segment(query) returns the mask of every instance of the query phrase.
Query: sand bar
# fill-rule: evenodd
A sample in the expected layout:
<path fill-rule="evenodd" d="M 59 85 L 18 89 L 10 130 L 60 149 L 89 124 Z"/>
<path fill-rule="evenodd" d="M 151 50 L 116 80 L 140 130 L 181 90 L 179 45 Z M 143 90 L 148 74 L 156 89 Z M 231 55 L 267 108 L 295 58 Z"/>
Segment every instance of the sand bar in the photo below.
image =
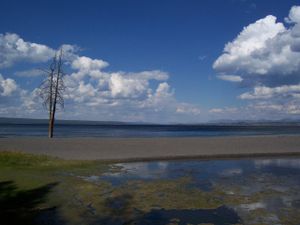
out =
<path fill-rule="evenodd" d="M 217 158 L 253 157 L 264 156 L 287 156 L 296 155 L 300 156 L 300 136 L 258 136 L 236 137 L 211 137 L 207 138 L 203 137 L 189 138 L 56 138 L 52 139 L 44 138 L 4 138 L 0 139 L 0 151 L 20 151 L 37 154 L 45 154 L 66 159 L 120 161 L 129 161 L 169 159 Z"/>

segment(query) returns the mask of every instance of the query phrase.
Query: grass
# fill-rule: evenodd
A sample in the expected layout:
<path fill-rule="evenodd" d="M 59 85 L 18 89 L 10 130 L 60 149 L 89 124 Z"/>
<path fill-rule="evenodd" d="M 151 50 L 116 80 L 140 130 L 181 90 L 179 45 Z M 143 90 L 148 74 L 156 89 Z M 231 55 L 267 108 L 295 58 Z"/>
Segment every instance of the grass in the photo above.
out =
<path fill-rule="evenodd" d="M 83 169 L 86 168 L 92 168 L 92 167 L 100 164 L 98 161 L 94 161 L 90 160 L 91 161 L 77 160 L 65 160 L 55 157 L 44 155 L 36 155 L 27 153 L 17 152 L 11 152 L 4 151 L 0 152 L 0 167 L 3 167 L 10 168 L 8 167 L 30 169 L 30 168 L 49 169 L 55 169 L 60 168 L 58 169 L 65 168 L 63 169 L 73 168 L 77 168 L 79 167 Z M 102 166 L 103 165 L 107 165 L 107 163 L 101 163 Z"/>
<path fill-rule="evenodd" d="M 101 174 L 109 168 L 108 163 L 101 163 L 93 161 L 65 160 L 53 157 L 42 155 L 35 155 L 18 152 L 0 152 L 0 201 L 3 205 L 7 205 L 7 208 L 2 208 L 2 212 L 13 211 L 15 212 L 7 215 L 11 216 L 6 220 L 7 224 L 24 224 L 24 217 L 17 217 L 14 215 L 29 215 L 25 220 L 28 224 L 32 224 L 34 218 L 38 215 L 43 214 L 47 215 L 49 210 L 40 210 L 43 209 L 52 209 L 52 214 L 60 215 L 68 221 L 74 221 L 69 224 L 77 224 L 74 220 L 76 214 L 80 215 L 85 210 L 83 206 L 72 214 L 72 212 L 77 208 L 76 195 L 84 197 L 84 193 L 96 193 L 96 186 L 83 181 L 77 177 L 89 174 Z M 40 189 L 46 190 L 39 195 L 33 194 Z M 15 223 L 11 223 L 13 218 L 17 218 Z M 25 204 L 19 209 L 20 202 Z M 3 204 L 8 202 L 13 202 L 10 204 Z M 31 211 L 23 210 L 27 208 Z M 32 197 L 32 201 L 28 200 Z M 27 196 L 25 199 L 23 196 Z M 53 210 L 55 208 L 55 214 Z"/>
<path fill-rule="evenodd" d="M 130 180 L 118 186 L 114 186 L 110 183 L 102 180 L 91 182 L 82 178 L 86 176 L 101 176 L 104 172 L 113 171 L 118 172 L 119 168 L 108 163 L 96 161 L 65 160 L 43 155 L 35 155 L 18 152 L 0 152 L 0 216 L 2 225 L 11 224 L 96 224 L 116 224 L 125 223 L 130 224 L 148 214 L 154 209 L 177 210 L 210 209 L 215 209 L 223 205 L 235 206 L 259 201 L 281 194 L 273 191 L 261 192 L 248 196 L 241 194 L 238 186 L 233 186 L 229 189 L 234 190 L 235 194 L 225 194 L 226 187 L 221 185 L 206 193 L 198 188 L 185 188 L 191 181 L 191 177 L 184 177 L 177 179 L 160 179 L 148 181 L 142 180 Z M 279 215 L 284 224 L 296 225 L 300 214 L 293 210 L 288 210 Z M 266 211 L 260 209 L 251 211 L 246 218 L 253 222 L 257 219 L 270 215 Z M 179 224 L 175 220 L 168 224 Z"/>
<path fill-rule="evenodd" d="M 36 209 L 55 209 L 54 216 L 58 220 L 68 224 L 88 224 L 97 221 L 101 221 L 105 224 L 113 223 L 115 221 L 130 221 L 135 219 L 140 216 L 149 212 L 156 207 L 168 209 L 172 209 L 215 208 L 220 206 L 221 202 L 212 195 L 208 195 L 199 190 L 185 191 L 184 187 L 190 180 L 188 177 L 177 180 L 159 180 L 151 182 L 138 181 L 128 182 L 118 187 L 114 187 L 109 183 L 104 181 L 94 182 L 88 182 L 81 178 L 82 176 L 95 175 L 99 175 L 110 170 L 116 171 L 119 169 L 107 163 L 102 163 L 94 161 L 63 160 L 58 158 L 42 155 L 35 155 L 18 152 L 0 152 L 0 182 L 10 182 L 14 186 L 13 191 L 4 188 L 0 191 L 4 192 L 4 200 L 8 196 L 26 192 L 31 193 L 35 190 L 43 189 L 47 190 L 29 207 L 33 213 L 26 212 L 30 215 L 42 214 L 50 210 L 41 211 Z M 56 184 L 48 189 L 50 184 Z"/>

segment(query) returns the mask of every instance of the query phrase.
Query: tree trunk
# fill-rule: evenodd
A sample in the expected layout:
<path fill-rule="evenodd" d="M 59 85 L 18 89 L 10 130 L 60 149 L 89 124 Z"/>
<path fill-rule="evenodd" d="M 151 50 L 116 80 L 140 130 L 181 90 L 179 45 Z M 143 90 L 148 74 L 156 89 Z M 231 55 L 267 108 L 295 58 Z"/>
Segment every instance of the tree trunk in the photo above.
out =
<path fill-rule="evenodd" d="M 50 117 L 50 122 L 49 127 L 50 125 L 50 131 L 49 138 L 51 138 L 53 137 L 54 123 L 55 118 L 56 106 L 57 103 L 59 83 L 61 78 L 61 74 L 62 60 L 62 49 L 61 49 L 59 57 L 59 59 L 57 67 L 57 74 L 55 86 L 54 95 L 53 104 L 51 100 L 52 105 L 51 106 L 52 110 L 51 119 Z M 52 92 L 51 93 L 52 95 Z"/>
<path fill-rule="evenodd" d="M 49 138 L 52 138 L 53 137 L 54 123 L 54 117 L 52 112 L 49 119 L 48 135 Z"/>
<path fill-rule="evenodd" d="M 53 60 L 53 63 L 50 68 L 51 71 L 49 75 L 50 76 L 49 99 L 49 120 L 48 133 L 48 137 L 51 138 L 53 137 L 54 129 L 55 115 L 56 109 L 56 105 L 59 97 L 57 96 L 60 96 L 59 92 L 59 88 L 63 74 L 62 73 L 62 50 L 61 48 L 60 53 L 58 59 L 56 54 Z M 56 75 L 56 80 L 55 78 Z"/>

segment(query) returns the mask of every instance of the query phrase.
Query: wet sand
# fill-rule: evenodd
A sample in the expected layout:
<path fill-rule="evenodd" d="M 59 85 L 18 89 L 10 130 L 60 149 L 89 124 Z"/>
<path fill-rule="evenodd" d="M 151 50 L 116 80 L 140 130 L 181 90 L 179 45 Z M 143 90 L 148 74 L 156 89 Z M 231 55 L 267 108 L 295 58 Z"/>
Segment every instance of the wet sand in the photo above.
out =
<path fill-rule="evenodd" d="M 296 155 L 300 156 L 300 136 L 272 136 L 216 137 L 174 138 L 56 138 L 52 139 L 35 137 L 21 138 L 6 138 L 0 139 L 0 151 L 19 151 L 37 154 L 44 154 L 59 157 L 65 159 L 88 160 L 121 161 L 142 161 L 153 160 L 176 159 L 202 159 L 253 157 L 289 156 Z"/>

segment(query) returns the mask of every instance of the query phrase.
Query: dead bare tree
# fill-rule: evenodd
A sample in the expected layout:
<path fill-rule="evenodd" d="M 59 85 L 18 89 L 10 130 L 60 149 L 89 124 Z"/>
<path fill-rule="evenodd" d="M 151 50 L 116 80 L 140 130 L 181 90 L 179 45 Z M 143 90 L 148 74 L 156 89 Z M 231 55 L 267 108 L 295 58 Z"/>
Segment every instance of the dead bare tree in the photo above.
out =
<path fill-rule="evenodd" d="M 61 48 L 58 53 L 56 53 L 48 69 L 43 71 L 47 74 L 47 77 L 40 86 L 39 92 L 41 99 L 42 97 L 44 107 L 48 110 L 49 114 L 49 118 L 48 137 L 51 138 L 53 137 L 55 117 L 56 109 L 57 111 L 57 105 L 64 109 L 64 100 L 63 95 L 65 88 L 63 78 L 64 74 L 63 69 L 63 52 Z"/>

